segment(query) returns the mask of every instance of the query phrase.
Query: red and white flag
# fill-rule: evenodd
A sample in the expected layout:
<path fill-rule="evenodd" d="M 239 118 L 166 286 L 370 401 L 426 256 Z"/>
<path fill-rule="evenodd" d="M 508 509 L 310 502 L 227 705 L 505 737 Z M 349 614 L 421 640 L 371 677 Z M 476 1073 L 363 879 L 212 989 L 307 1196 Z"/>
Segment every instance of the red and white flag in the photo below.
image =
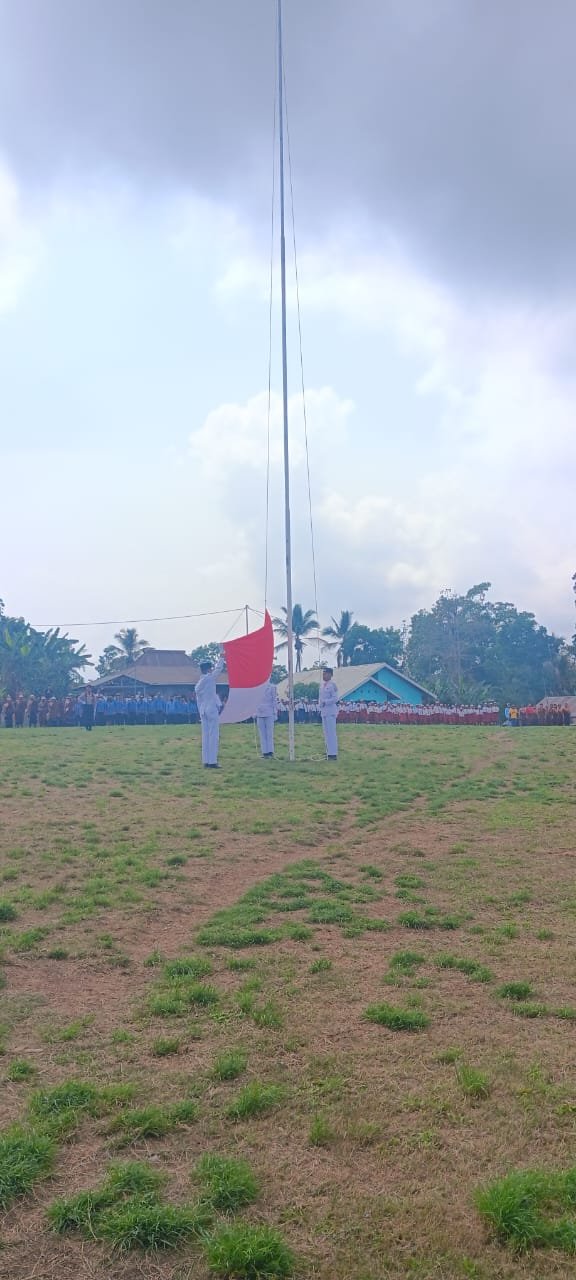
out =
<path fill-rule="evenodd" d="M 220 723 L 237 723 L 255 716 L 265 688 L 271 676 L 274 658 L 274 634 L 270 615 L 266 610 L 264 626 L 246 636 L 227 642 L 223 645 L 229 684 L 229 696 L 220 716 Z"/>

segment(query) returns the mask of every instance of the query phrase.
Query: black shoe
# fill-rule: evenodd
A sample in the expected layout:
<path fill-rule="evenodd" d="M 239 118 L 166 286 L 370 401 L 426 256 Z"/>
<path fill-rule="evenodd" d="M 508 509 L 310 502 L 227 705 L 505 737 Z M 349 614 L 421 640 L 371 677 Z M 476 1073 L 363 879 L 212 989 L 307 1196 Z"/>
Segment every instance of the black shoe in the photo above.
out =
<path fill-rule="evenodd" d="M 335 755 L 329 755 L 328 754 L 327 759 L 333 761 L 337 761 L 338 757 Z"/>

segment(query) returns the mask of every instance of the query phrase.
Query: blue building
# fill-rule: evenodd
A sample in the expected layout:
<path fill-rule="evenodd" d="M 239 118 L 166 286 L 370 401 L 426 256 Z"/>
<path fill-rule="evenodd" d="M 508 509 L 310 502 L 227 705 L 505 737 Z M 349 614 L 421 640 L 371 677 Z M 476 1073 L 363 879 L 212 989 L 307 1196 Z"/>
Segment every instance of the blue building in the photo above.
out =
<path fill-rule="evenodd" d="M 335 668 L 334 675 L 341 701 L 346 703 L 363 702 L 381 703 L 394 702 L 419 705 L 436 701 L 434 695 L 406 674 L 384 663 L 372 663 Z M 295 684 L 318 684 L 322 677 L 320 669 L 316 668 L 299 673 L 295 677 Z M 279 695 L 284 698 L 287 694 L 287 681 L 283 681 L 279 686 Z"/>

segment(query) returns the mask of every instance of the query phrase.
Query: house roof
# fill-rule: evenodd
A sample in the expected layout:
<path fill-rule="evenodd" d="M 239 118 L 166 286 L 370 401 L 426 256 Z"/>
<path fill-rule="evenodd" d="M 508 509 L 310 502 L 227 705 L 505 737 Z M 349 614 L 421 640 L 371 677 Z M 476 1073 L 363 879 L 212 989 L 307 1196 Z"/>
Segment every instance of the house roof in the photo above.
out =
<path fill-rule="evenodd" d="M 367 682 L 372 680 L 394 696 L 399 695 L 387 686 L 385 676 L 376 681 L 377 673 L 389 671 L 408 684 L 420 690 L 429 697 L 433 698 L 432 694 L 405 673 L 389 666 L 389 664 L 381 662 L 376 663 L 345 666 L 334 669 L 334 678 L 341 698 L 346 697 Z M 319 683 L 322 677 L 321 669 L 316 668 L 295 674 L 295 683 L 310 684 Z M 287 696 L 288 686 L 288 680 L 283 680 L 278 687 L 279 697 Z"/>
<path fill-rule="evenodd" d="M 108 675 L 91 682 L 93 687 L 101 688 L 129 680 L 154 687 L 161 686 L 194 686 L 201 675 L 199 666 L 181 650 L 159 650 L 147 648 L 136 661 Z M 224 673 L 218 677 L 217 685 L 227 685 L 228 679 Z"/>

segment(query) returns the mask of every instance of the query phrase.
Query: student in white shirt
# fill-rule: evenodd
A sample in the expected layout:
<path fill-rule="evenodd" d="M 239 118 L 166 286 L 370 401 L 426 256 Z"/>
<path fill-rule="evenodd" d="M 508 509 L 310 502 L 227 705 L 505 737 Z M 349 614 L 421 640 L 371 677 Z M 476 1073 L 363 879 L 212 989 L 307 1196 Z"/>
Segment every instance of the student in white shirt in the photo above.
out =
<path fill-rule="evenodd" d="M 219 768 L 218 759 L 219 735 L 219 716 L 221 705 L 216 689 L 216 677 L 223 669 L 225 664 L 223 654 L 214 667 L 210 662 L 200 662 L 200 669 L 202 674 L 195 687 L 195 694 L 202 727 L 202 762 L 205 768 Z"/>
<path fill-rule="evenodd" d="M 338 757 L 338 746 L 336 726 L 338 711 L 338 690 L 333 678 L 333 668 L 324 668 L 322 672 L 322 681 L 319 692 L 319 706 L 325 742 L 327 758 L 335 761 Z"/>
<path fill-rule="evenodd" d="M 263 691 L 261 700 L 256 713 L 256 720 L 260 739 L 261 753 L 264 758 L 272 758 L 274 754 L 274 725 L 278 715 L 278 699 L 276 686 L 269 680 Z"/>

